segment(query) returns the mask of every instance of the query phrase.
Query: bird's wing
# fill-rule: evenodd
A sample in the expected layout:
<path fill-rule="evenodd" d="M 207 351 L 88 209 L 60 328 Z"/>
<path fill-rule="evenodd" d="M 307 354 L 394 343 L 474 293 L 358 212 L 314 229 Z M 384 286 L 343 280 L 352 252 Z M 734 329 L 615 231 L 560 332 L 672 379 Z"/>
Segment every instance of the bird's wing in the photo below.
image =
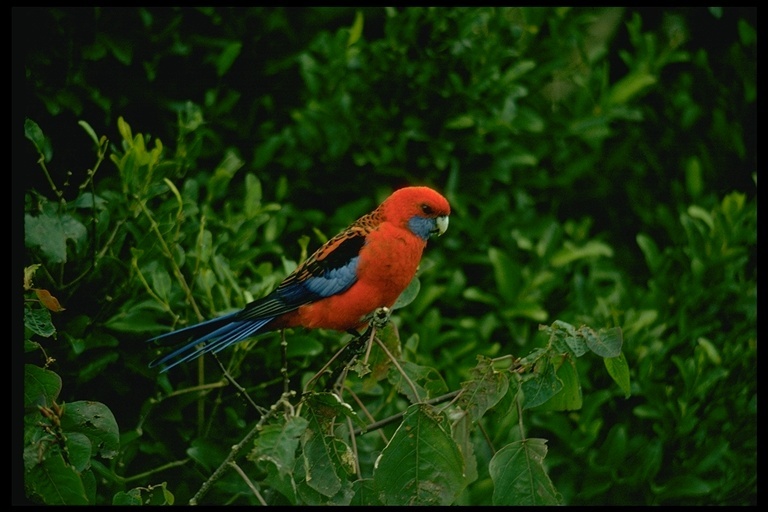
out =
<path fill-rule="evenodd" d="M 272 318 L 295 310 L 302 306 L 345 291 L 356 282 L 359 253 L 366 240 L 366 230 L 356 229 L 354 225 L 327 242 L 290 275 L 270 294 L 262 299 L 249 303 L 237 316 L 237 320 L 252 320 L 268 317 Z"/>

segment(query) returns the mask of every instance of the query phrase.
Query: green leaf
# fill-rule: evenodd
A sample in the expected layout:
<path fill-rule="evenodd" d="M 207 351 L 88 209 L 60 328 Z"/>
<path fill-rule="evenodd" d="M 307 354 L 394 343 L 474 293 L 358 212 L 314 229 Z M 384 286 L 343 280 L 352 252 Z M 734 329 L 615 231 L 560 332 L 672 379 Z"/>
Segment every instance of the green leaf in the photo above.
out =
<path fill-rule="evenodd" d="M 511 443 L 501 448 L 493 457 L 489 465 L 489 472 L 494 484 L 493 497 L 493 505 L 562 505 L 562 498 L 553 485 L 544 467 L 544 460 L 547 452 L 546 439 L 530 438 L 524 440 Z"/>
<path fill-rule="evenodd" d="M 347 47 L 354 45 L 358 41 L 362 35 L 364 24 L 364 17 L 362 11 L 357 10 L 353 24 L 349 30 L 349 36 L 347 42 Z"/>
<path fill-rule="evenodd" d="M 644 71 L 639 70 L 631 72 L 623 78 L 615 83 L 611 89 L 607 99 L 607 105 L 619 105 L 627 103 L 644 90 L 657 82 L 658 78 L 654 75 Z"/>
<path fill-rule="evenodd" d="M 674 476 L 667 481 L 665 485 L 656 487 L 655 485 L 653 490 L 657 497 L 660 501 L 691 497 L 708 496 L 713 490 L 713 485 L 692 474 L 679 475 Z"/>
<path fill-rule="evenodd" d="M 691 157 L 687 160 L 685 168 L 686 188 L 690 196 L 694 198 L 699 197 L 704 189 L 703 174 L 702 165 L 700 159 L 697 157 Z"/>
<path fill-rule="evenodd" d="M 308 408 L 312 416 L 319 422 L 323 424 L 331 424 L 337 416 L 342 416 L 350 419 L 358 426 L 364 426 L 364 422 L 354 411 L 348 404 L 340 400 L 336 394 L 327 392 L 313 393 L 305 397 Z"/>
<path fill-rule="evenodd" d="M 96 377 L 104 374 L 108 367 L 120 358 L 120 354 L 113 351 L 103 351 L 96 355 L 85 364 L 79 368 L 79 372 L 76 380 L 80 383 L 87 382 Z"/>
<path fill-rule="evenodd" d="M 581 328 L 577 331 L 582 335 L 586 342 L 589 349 L 598 355 L 605 358 L 610 358 L 619 356 L 623 342 L 622 332 L 620 327 L 615 327 L 606 329 L 602 328 L 598 331 L 586 326 Z"/>
<path fill-rule="evenodd" d="M 465 299 L 478 302 L 482 302 L 491 305 L 497 305 L 499 301 L 497 297 L 492 294 L 483 291 L 476 287 L 468 287 L 462 291 L 462 294 Z"/>
<path fill-rule="evenodd" d="M 141 490 L 137 488 L 133 488 L 127 492 L 120 491 L 116 493 L 113 497 L 112 501 L 112 505 L 123 506 L 139 506 L 143 504 L 143 501 L 141 495 Z"/>
<path fill-rule="evenodd" d="M 604 363 L 609 374 L 612 378 L 619 386 L 624 393 L 625 397 L 629 397 L 631 393 L 630 382 L 630 374 L 628 364 L 622 351 L 618 356 L 603 359 Z"/>
<path fill-rule="evenodd" d="M 59 375 L 51 371 L 26 363 L 24 377 L 24 407 L 28 410 L 36 410 L 38 406 L 51 407 L 57 399 L 62 388 L 62 382 Z"/>
<path fill-rule="evenodd" d="M 208 471 L 213 471 L 225 456 L 221 446 L 211 439 L 195 438 L 187 449 L 186 453 L 191 458 L 198 463 Z"/>
<path fill-rule="evenodd" d="M 305 418 L 293 416 L 287 419 L 285 423 L 264 426 L 254 444 L 254 448 L 248 458 L 253 461 L 270 463 L 275 467 L 281 477 L 288 475 L 295 467 L 296 453 L 300 438 L 309 424 Z"/>
<path fill-rule="evenodd" d="M 399 309 L 406 306 L 412 302 L 417 296 L 420 290 L 420 282 L 418 277 L 414 277 L 404 291 L 400 295 L 394 304 L 391 309 L 394 310 Z"/>
<path fill-rule="evenodd" d="M 607 469 L 616 468 L 627 462 L 627 446 L 628 442 L 626 425 L 622 424 L 616 424 L 610 430 L 607 435 L 605 440 L 598 453 L 601 466 Z"/>
<path fill-rule="evenodd" d="M 383 504 L 377 495 L 373 479 L 371 478 L 357 480 L 352 483 L 352 490 L 354 494 L 352 501 L 348 504 L 351 506 L 382 506 Z"/>
<path fill-rule="evenodd" d="M 457 445 L 440 423 L 445 419 L 436 413 L 434 408 L 425 404 L 414 404 L 407 409 L 402 422 L 389 442 L 382 451 L 375 465 L 373 479 L 378 498 L 386 505 L 448 505 L 453 503 L 466 485 L 464 475 L 464 462 Z"/>
<path fill-rule="evenodd" d="M 312 422 L 302 438 L 303 458 L 306 482 L 311 489 L 326 497 L 332 497 L 344 492 L 350 485 L 348 477 L 354 473 L 354 455 L 351 448 L 340 439 L 330 435 L 325 435 L 311 428 Z"/>
<path fill-rule="evenodd" d="M 100 146 L 99 145 L 99 139 L 92 127 L 91 128 L 90 124 L 83 120 L 79 120 L 78 123 L 86 132 L 90 136 L 96 147 Z"/>
<path fill-rule="evenodd" d="M 218 76 L 221 77 L 225 75 L 239 55 L 242 48 L 242 43 L 238 41 L 228 43 L 216 60 L 216 71 Z"/>
<path fill-rule="evenodd" d="M 53 153 L 50 142 L 44 135 L 38 124 L 27 117 L 24 124 L 25 137 L 33 143 L 37 151 L 43 156 L 45 161 L 49 162 L 52 158 Z"/>
<path fill-rule="evenodd" d="M 525 318 L 535 322 L 542 322 L 546 321 L 549 315 L 548 311 L 541 306 L 541 304 L 524 301 L 516 302 L 515 307 L 505 308 L 502 311 L 503 316 L 510 319 L 519 318 Z M 490 303 L 498 304 L 498 299 L 491 299 Z"/>
<path fill-rule="evenodd" d="M 101 40 L 111 51 L 112 55 L 123 64 L 127 66 L 131 64 L 133 53 L 133 46 L 129 40 L 119 37 L 114 37 L 106 34 Z"/>
<path fill-rule="evenodd" d="M 488 248 L 488 256 L 493 269 L 496 287 L 502 298 L 509 303 L 513 302 L 520 287 L 519 278 L 519 272 L 516 272 L 516 266 L 504 251 L 494 247 Z"/>
<path fill-rule="evenodd" d="M 149 276 L 149 277 L 153 291 L 162 299 L 167 302 L 169 301 L 172 287 L 171 285 L 172 281 L 168 271 L 158 266 L 155 266 Z"/>
<path fill-rule="evenodd" d="M 323 499 L 348 496 L 350 487 L 349 476 L 355 472 L 354 455 L 350 447 L 340 439 L 328 434 L 337 416 L 345 416 L 349 418 L 358 418 L 347 404 L 343 403 L 334 393 L 314 393 L 306 398 L 306 406 L 302 414 L 306 416 L 307 425 L 301 437 L 302 455 L 305 483 L 312 491 L 320 494 Z"/>
<path fill-rule="evenodd" d="M 281 474 L 278 469 L 274 464 L 266 464 L 266 476 L 263 481 L 273 489 L 281 494 L 288 500 L 290 504 L 294 505 L 298 504 L 297 487 L 297 483 L 294 478 L 296 474 L 301 475 L 300 467 L 296 465 L 286 474 Z M 297 458 L 294 462 L 298 464 L 299 460 Z"/>
<path fill-rule="evenodd" d="M 46 308 L 35 308 L 25 307 L 24 312 L 24 326 L 29 329 L 34 333 L 40 336 L 48 338 L 55 335 L 57 331 L 52 323 L 50 310 Z"/>
<path fill-rule="evenodd" d="M 117 313 L 105 322 L 105 326 L 115 331 L 122 332 L 146 333 L 157 330 L 160 324 L 158 322 L 158 312 L 163 313 L 159 305 L 153 298 L 152 299 L 132 304 L 130 308 L 125 308 Z"/>
<path fill-rule="evenodd" d="M 551 343 L 556 350 L 561 353 L 572 352 L 576 357 L 580 357 L 590 350 L 589 349 L 583 336 L 571 325 L 565 322 L 556 319 L 551 326 L 540 326 L 540 330 L 544 330 L 549 334 Z"/>
<path fill-rule="evenodd" d="M 554 361 L 553 363 L 556 368 L 555 375 L 562 384 L 562 389 L 548 400 L 538 407 L 537 410 L 544 411 L 558 411 L 577 410 L 582 408 L 582 393 L 579 376 L 574 362 L 571 357 L 556 356 L 560 361 Z"/>
<path fill-rule="evenodd" d="M 658 270 L 662 261 L 663 261 L 658 247 L 652 238 L 642 233 L 636 235 L 636 242 L 642 251 L 649 269 L 652 273 Z"/>
<path fill-rule="evenodd" d="M 418 392 L 418 396 L 414 396 L 414 391 L 401 372 L 394 366 L 389 367 L 388 379 L 391 384 L 401 393 L 407 396 L 412 403 L 420 402 L 426 399 L 442 395 L 448 391 L 447 385 L 442 376 L 437 370 L 431 367 L 424 366 L 405 360 L 399 361 L 400 366 Z"/>
<path fill-rule="evenodd" d="M 73 467 L 65 463 L 60 453 L 52 453 L 24 474 L 25 484 L 28 495 L 37 497 L 44 503 L 48 505 L 85 505 L 89 504 L 85 488 L 80 475 Z"/>
<path fill-rule="evenodd" d="M 77 471 L 81 473 L 90 467 L 90 460 L 92 456 L 92 444 L 89 438 L 85 434 L 78 432 L 66 432 L 66 444 L 68 456 L 68 461 Z"/>
<path fill-rule="evenodd" d="M 575 246 L 571 243 L 567 243 L 552 256 L 550 261 L 553 267 L 562 267 L 576 260 L 603 257 L 613 257 L 613 249 L 609 246 L 601 242 L 594 240 L 590 240 L 580 247 Z"/>
<path fill-rule="evenodd" d="M 47 261 L 51 263 L 67 263 L 67 241 L 72 239 L 77 247 L 81 246 L 87 238 L 87 231 L 85 226 L 69 214 L 59 214 L 47 208 L 42 214 L 35 216 L 25 213 L 25 242 L 28 247 L 38 247 Z"/>
<path fill-rule="evenodd" d="M 463 392 L 456 403 L 468 413 L 472 421 L 479 421 L 486 412 L 500 401 L 508 391 L 509 383 L 506 372 L 495 372 L 492 359 L 482 356 L 478 356 L 478 365 L 469 372 L 473 379 L 462 383 Z"/>
<path fill-rule="evenodd" d="M 162 484 L 136 488 L 130 490 L 126 492 L 121 491 L 115 494 L 112 501 L 112 505 L 151 505 L 156 506 L 169 505 L 173 505 L 175 500 L 174 495 L 167 489 L 167 485 L 164 481 Z"/>
<path fill-rule="evenodd" d="M 251 173 L 247 173 L 245 176 L 245 194 L 243 206 L 246 218 L 251 219 L 253 218 L 261 212 L 262 198 L 263 194 L 261 181 L 256 176 Z"/>
<path fill-rule="evenodd" d="M 691 218 L 698 219 L 705 223 L 709 229 L 710 232 L 714 230 L 714 220 L 712 216 L 708 211 L 701 207 L 696 205 L 690 205 L 687 211 L 688 214 Z"/>
<path fill-rule="evenodd" d="M 230 182 L 240 168 L 242 168 L 245 162 L 240 157 L 234 149 L 228 149 L 215 171 L 208 184 L 208 195 L 205 201 L 210 202 L 226 196 Z"/>
<path fill-rule="evenodd" d="M 474 118 L 470 115 L 464 114 L 453 118 L 449 120 L 445 124 L 445 128 L 450 129 L 463 129 L 472 127 L 475 123 Z"/>
<path fill-rule="evenodd" d="M 557 378 L 555 367 L 548 358 L 542 358 L 535 364 L 533 375 L 529 378 L 522 382 L 521 386 L 523 393 L 523 409 L 533 408 L 542 404 L 549 400 L 563 389 L 563 384 L 561 380 Z"/>
<path fill-rule="evenodd" d="M 393 364 L 391 359 L 376 343 L 370 352 L 370 356 L 367 361 L 367 365 L 363 365 L 358 359 L 352 367 L 357 371 L 359 377 L 364 377 L 362 384 L 365 389 L 371 389 L 377 386 L 379 381 L 387 377 L 389 371 Z M 402 356 L 402 348 L 398 330 L 393 322 L 388 322 L 383 328 L 377 330 L 376 336 L 393 356 L 399 360 Z"/>
<path fill-rule="evenodd" d="M 101 457 L 110 459 L 116 456 L 120 448 L 120 439 L 118 425 L 110 409 L 102 403 L 89 401 L 79 401 L 65 404 L 61 422 L 62 429 L 66 432 L 75 432 L 83 434 L 89 438 L 94 449 Z"/>

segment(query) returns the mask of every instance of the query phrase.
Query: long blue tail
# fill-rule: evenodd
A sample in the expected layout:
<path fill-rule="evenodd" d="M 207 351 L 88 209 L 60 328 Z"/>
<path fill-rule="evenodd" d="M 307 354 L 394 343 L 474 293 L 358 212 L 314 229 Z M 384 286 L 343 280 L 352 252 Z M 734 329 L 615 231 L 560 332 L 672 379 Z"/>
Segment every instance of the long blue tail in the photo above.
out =
<path fill-rule="evenodd" d="M 153 367 L 164 365 L 160 373 L 165 372 L 179 364 L 196 359 L 202 355 L 210 352 L 217 353 L 224 349 L 259 333 L 263 327 L 271 321 L 273 317 L 255 319 L 251 320 L 245 319 L 240 321 L 234 318 L 241 313 L 239 312 L 226 315 L 152 338 L 147 341 L 159 341 L 165 344 L 173 344 L 194 337 L 195 339 L 172 352 L 151 362 L 149 366 Z"/>

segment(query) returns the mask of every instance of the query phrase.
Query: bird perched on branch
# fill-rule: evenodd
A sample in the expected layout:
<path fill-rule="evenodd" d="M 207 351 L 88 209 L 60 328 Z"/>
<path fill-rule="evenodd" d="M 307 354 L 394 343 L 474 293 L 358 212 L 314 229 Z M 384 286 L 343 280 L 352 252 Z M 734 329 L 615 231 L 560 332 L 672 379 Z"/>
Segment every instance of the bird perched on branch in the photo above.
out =
<path fill-rule="evenodd" d="M 163 366 L 162 372 L 210 352 L 215 353 L 255 335 L 289 327 L 320 328 L 342 331 L 360 330 L 369 323 L 371 314 L 378 308 L 392 306 L 414 277 L 428 239 L 433 235 L 444 233 L 448 226 L 450 207 L 448 201 L 437 192 L 427 187 L 407 187 L 395 191 L 372 212 L 362 217 L 324 244 L 293 272 L 271 293 L 246 305 L 242 310 L 152 338 L 165 344 L 187 343 L 176 350 L 152 362 L 150 367 Z"/>

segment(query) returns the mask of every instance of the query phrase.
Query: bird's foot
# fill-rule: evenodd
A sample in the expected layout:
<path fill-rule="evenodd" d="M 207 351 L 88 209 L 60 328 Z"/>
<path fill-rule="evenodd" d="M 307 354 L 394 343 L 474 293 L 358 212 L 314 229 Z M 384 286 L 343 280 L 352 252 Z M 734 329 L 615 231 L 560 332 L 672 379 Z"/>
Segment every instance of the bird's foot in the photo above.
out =
<path fill-rule="evenodd" d="M 383 328 L 389 321 L 391 314 L 391 309 L 387 307 L 379 307 L 372 313 L 371 322 L 372 326 L 377 329 Z"/>

